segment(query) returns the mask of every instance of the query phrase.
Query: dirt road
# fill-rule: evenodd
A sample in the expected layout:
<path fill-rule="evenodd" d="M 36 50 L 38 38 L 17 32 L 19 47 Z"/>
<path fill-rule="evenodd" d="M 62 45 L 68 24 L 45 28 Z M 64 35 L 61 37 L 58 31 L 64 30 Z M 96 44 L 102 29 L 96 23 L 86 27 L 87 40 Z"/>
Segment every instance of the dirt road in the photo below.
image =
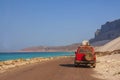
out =
<path fill-rule="evenodd" d="M 44 62 L 37 64 L 29 66 L 24 66 L 24 67 L 12 70 L 6 73 L 0 74 L 0 80 L 100 80 L 98 79 L 97 79 L 91 76 L 91 75 L 95 74 L 92 69 L 93 68 L 81 67 L 74 67 L 73 63 L 74 59 L 72 58 L 60 58 L 62 59 L 49 60 L 51 61 Z"/>

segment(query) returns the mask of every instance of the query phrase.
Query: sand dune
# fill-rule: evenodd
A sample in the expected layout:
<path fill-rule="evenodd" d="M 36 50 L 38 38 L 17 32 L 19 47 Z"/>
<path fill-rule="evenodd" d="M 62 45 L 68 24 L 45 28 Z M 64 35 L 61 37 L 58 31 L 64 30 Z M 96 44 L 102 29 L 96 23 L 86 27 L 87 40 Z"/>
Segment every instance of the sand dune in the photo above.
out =
<path fill-rule="evenodd" d="M 104 52 L 107 51 L 112 51 L 120 49 L 120 37 L 117 38 L 109 42 L 103 46 L 97 48 L 96 51 Z"/>

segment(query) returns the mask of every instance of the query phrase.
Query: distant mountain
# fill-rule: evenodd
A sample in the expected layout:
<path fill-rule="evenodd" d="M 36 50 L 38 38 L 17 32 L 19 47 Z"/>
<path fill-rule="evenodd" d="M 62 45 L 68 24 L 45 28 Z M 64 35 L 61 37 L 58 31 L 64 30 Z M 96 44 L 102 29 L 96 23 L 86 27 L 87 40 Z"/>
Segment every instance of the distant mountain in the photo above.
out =
<path fill-rule="evenodd" d="M 105 43 L 110 41 L 120 36 L 120 19 L 116 20 L 115 20 L 111 22 L 106 22 L 103 26 L 102 24 L 101 29 L 97 29 L 97 31 L 95 33 L 95 37 L 89 41 L 94 45 L 96 45 L 95 43 L 101 42 L 101 41 L 104 43 L 96 44 L 98 45 L 103 44 L 101 45 L 105 44 Z"/>
<path fill-rule="evenodd" d="M 80 43 L 78 43 L 74 44 L 65 46 L 53 46 L 49 47 L 43 46 L 34 47 L 26 48 L 19 51 L 30 52 L 64 52 L 75 51 L 78 47 L 79 45 L 80 47 Z"/>

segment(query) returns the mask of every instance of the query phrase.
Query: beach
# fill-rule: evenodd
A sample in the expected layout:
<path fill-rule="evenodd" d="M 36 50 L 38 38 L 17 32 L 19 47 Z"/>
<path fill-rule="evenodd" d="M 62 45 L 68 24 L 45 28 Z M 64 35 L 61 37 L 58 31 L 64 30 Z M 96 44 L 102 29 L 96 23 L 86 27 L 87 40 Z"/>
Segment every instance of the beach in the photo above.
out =
<path fill-rule="evenodd" d="M 26 65 L 35 64 L 35 63 L 39 63 L 52 60 L 52 59 L 56 59 L 68 57 L 66 56 L 59 56 L 61 57 L 56 57 L 42 58 L 34 58 L 28 59 L 24 59 L 20 58 L 22 59 L 13 60 L 1 61 L 0 64 L 0 73 L 3 73 L 10 70 L 11 69 L 19 67 Z"/>
<path fill-rule="evenodd" d="M 74 54 L 73 52 L 11 52 L 7 53 L 0 53 L 0 73 L 4 72 L 12 68 L 19 67 L 25 65 L 34 64 L 32 63 L 37 63 L 50 60 L 59 58 L 64 57 L 70 56 Z"/>

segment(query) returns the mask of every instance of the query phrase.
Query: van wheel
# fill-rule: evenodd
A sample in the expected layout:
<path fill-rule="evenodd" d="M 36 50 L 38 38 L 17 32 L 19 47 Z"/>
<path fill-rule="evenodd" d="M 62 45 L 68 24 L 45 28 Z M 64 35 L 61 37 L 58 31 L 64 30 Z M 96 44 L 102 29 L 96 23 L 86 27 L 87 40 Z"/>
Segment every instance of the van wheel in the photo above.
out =
<path fill-rule="evenodd" d="M 95 62 L 92 66 L 94 69 L 96 67 L 96 63 Z"/>
<path fill-rule="evenodd" d="M 94 69 L 96 66 L 93 66 Z"/>
<path fill-rule="evenodd" d="M 78 67 L 78 64 L 74 64 L 75 67 Z"/>

